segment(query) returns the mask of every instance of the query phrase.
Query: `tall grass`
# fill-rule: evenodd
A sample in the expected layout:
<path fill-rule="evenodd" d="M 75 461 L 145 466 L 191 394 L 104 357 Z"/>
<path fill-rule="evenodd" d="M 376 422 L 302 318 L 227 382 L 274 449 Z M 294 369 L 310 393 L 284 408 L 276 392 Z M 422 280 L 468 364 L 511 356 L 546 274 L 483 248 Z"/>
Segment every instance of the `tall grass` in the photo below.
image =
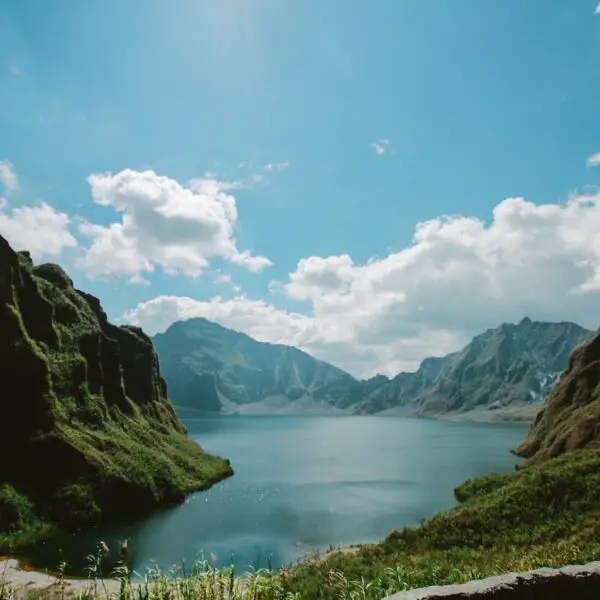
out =
<path fill-rule="evenodd" d="M 77 591 L 81 599 L 93 596 L 116 600 L 276 600 L 381 600 L 394 593 L 414 588 L 459 583 L 508 572 L 520 572 L 543 567 L 557 568 L 569 564 L 582 564 L 600 559 L 600 450 L 582 450 L 568 453 L 558 458 L 524 466 L 514 473 L 487 476 L 466 482 L 455 491 L 460 504 L 451 510 L 437 515 L 417 527 L 391 532 L 382 543 L 361 546 L 350 551 L 334 551 L 324 556 L 314 556 L 298 564 L 277 570 L 254 568 L 238 577 L 233 566 L 217 570 L 216 561 L 202 560 L 187 570 L 184 566 L 165 571 L 156 567 L 147 571 L 142 577 L 129 571 L 126 552 L 114 572 L 107 568 L 107 548 L 101 545 L 88 559 L 88 583 Z M 13 600 L 10 587 L 0 585 L 0 600 Z M 69 593 L 69 586 L 63 586 L 61 600 Z"/>

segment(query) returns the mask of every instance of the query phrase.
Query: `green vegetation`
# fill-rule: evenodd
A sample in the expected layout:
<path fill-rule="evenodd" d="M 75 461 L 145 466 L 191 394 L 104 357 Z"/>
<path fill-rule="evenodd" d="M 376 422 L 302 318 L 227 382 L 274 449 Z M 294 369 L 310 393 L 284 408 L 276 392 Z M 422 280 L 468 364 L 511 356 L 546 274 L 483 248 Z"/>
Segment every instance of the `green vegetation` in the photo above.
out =
<path fill-rule="evenodd" d="M 137 518 L 159 506 L 180 502 L 191 492 L 204 489 L 233 473 L 229 461 L 207 454 L 188 437 L 167 396 L 166 386 L 150 339 L 137 327 L 110 325 L 97 299 L 75 289 L 70 279 L 58 265 L 33 266 L 26 253 L 16 254 L 0 235 L 0 381 L 5 392 L 0 395 L 0 482 L 0 552 L 20 551 L 58 528 L 69 530 L 103 522 Z"/>
<path fill-rule="evenodd" d="M 360 547 L 357 552 L 336 552 L 322 560 L 311 561 L 290 570 L 290 589 L 301 594 L 303 598 L 318 599 L 339 598 L 339 582 L 362 581 L 371 583 L 369 598 L 380 598 L 379 589 L 393 584 L 394 591 L 432 585 L 455 583 L 506 572 L 582 563 L 600 559 L 600 450 L 578 450 L 549 461 L 525 466 L 513 473 L 488 476 L 468 481 L 456 489 L 456 496 L 463 503 L 449 511 L 438 515 L 418 528 L 408 528 L 391 533 L 383 543 Z"/>
<path fill-rule="evenodd" d="M 277 571 L 261 570 L 237 578 L 233 568 L 218 571 L 205 561 L 188 570 L 181 568 L 169 572 L 149 571 L 142 582 L 130 581 L 130 574 L 122 564 L 115 573 L 120 582 L 118 589 L 111 589 L 99 580 L 103 563 L 102 553 L 90 558 L 92 564 L 90 590 L 122 600 L 186 600 L 190 599 L 287 600 L 380 600 L 391 594 L 412 588 L 465 582 L 506 572 L 523 571 L 543 567 L 557 568 L 569 564 L 580 564 L 600 559 L 600 450 L 578 450 L 545 462 L 527 464 L 512 473 L 486 476 L 464 482 L 455 492 L 461 503 L 452 510 L 437 515 L 419 527 L 392 532 L 383 542 L 312 557 L 306 562 Z"/>
<path fill-rule="evenodd" d="M 545 401 L 543 409 L 539 413 L 526 438 L 516 451 L 521 456 L 535 460 L 543 460 L 555 457 L 577 448 L 600 448 L 600 361 L 600 335 L 597 334 L 579 346 L 572 352 L 569 363 L 552 392 Z"/>
<path fill-rule="evenodd" d="M 208 455 L 188 438 L 169 401 L 151 341 L 138 328 L 109 325 L 97 299 L 75 290 L 69 278 L 55 264 L 34 268 L 25 255 L 17 256 L 0 236 L 0 382 L 12 394 L 2 394 L 0 422 L 0 481 L 0 550 L 18 552 L 58 527 L 72 529 L 99 522 L 138 517 L 157 506 L 180 501 L 190 492 L 208 487 L 232 472 L 228 461 Z M 486 476 L 465 482 L 454 491 L 460 505 L 416 527 L 393 531 L 383 542 L 320 556 L 278 571 L 261 571 L 236 579 L 233 569 L 217 571 L 207 562 L 170 573 L 150 571 L 142 584 L 131 582 L 125 559 L 116 570 L 119 585 L 112 592 L 104 580 L 105 546 L 89 559 L 90 584 L 82 595 L 112 595 L 124 600 L 238 599 L 243 600 L 380 600 L 397 591 L 436 584 L 455 583 L 506 572 L 583 563 L 600 558 L 600 452 L 598 445 L 600 413 L 600 335 L 575 350 L 569 364 L 519 453 L 533 458 L 513 473 Z M 12 600 L 16 591 L 0 575 L 0 600 Z M 61 582 L 67 565 L 60 565 Z"/>

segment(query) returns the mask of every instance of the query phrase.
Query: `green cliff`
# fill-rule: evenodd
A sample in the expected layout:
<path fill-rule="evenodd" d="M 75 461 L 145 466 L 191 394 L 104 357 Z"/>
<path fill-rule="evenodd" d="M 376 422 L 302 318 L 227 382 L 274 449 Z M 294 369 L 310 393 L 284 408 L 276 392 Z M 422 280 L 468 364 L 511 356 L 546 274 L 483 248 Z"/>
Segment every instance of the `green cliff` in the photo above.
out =
<path fill-rule="evenodd" d="M 571 355 L 567 367 L 533 423 L 524 442 L 517 448 L 516 454 L 534 460 L 551 458 L 572 450 L 586 448 L 600 448 L 600 333 L 591 338 L 576 348 Z"/>
<path fill-rule="evenodd" d="M 74 289 L 72 281 L 57 264 L 33 265 L 27 253 L 15 253 L 0 235 L 0 457 L 0 539 L 42 521 L 70 529 L 101 522 L 138 517 L 158 506 L 182 501 L 189 492 L 204 489 L 233 473 L 229 461 L 207 454 L 188 437 L 167 396 L 167 390 L 151 340 L 137 327 L 110 325 L 98 299 Z"/>

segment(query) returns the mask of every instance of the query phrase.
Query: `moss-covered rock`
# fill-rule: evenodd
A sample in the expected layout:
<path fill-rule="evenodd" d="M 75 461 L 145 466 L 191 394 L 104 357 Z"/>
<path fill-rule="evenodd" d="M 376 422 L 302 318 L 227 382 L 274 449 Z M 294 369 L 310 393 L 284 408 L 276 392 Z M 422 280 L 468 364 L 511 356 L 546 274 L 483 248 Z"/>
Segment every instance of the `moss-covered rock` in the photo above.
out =
<path fill-rule="evenodd" d="M 75 289 L 71 280 L 57 264 L 34 266 L 27 252 L 14 253 L 6 240 L 0 237 L 0 482 L 11 486 L 2 488 L 0 534 L 7 532 L 9 520 L 18 529 L 32 514 L 68 529 L 109 520 L 136 517 L 160 505 L 181 501 L 192 491 L 204 489 L 232 473 L 229 461 L 206 454 L 196 443 L 189 439 L 167 396 L 167 390 L 151 340 L 140 328 L 110 325 L 98 299 Z"/>
<path fill-rule="evenodd" d="M 571 354 L 568 365 L 532 425 L 525 440 L 515 451 L 518 455 L 534 460 L 551 458 L 573 450 L 584 448 L 600 448 L 600 332 L 575 349 Z"/>

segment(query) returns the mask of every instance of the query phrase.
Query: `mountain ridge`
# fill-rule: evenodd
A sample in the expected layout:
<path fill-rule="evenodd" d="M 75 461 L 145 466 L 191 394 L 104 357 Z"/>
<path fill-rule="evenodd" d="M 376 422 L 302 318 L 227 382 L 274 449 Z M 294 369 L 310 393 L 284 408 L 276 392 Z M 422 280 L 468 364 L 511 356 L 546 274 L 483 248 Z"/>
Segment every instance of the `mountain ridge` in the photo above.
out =
<path fill-rule="evenodd" d="M 358 395 L 361 384 L 349 374 L 339 368 L 314 358 L 305 352 L 292 346 L 259 342 L 246 334 L 232 330 L 201 317 L 174 323 L 164 333 L 155 335 L 153 339 L 163 366 L 163 371 L 169 384 L 173 401 L 177 406 L 215 410 L 241 410 L 250 405 L 283 396 L 291 402 L 309 398 L 314 401 L 313 411 L 329 412 L 333 409 L 344 410 Z M 198 398 L 196 383 L 208 393 L 208 400 Z"/>
<path fill-rule="evenodd" d="M 358 380 L 340 368 L 320 360 L 293 346 L 258 341 L 245 333 L 231 330 L 204 317 L 174 323 L 164 332 L 153 337 L 174 403 L 179 407 L 228 412 L 279 412 L 294 411 L 363 414 L 413 414 L 419 416 L 441 416 L 486 410 L 500 415 L 506 408 L 538 406 L 552 389 L 573 348 L 594 333 L 574 323 L 533 321 L 526 317 L 518 323 L 503 323 L 476 336 L 463 348 L 446 356 L 425 358 L 416 371 L 400 373 L 391 379 L 381 374 L 366 380 Z"/>
<path fill-rule="evenodd" d="M 594 333 L 572 322 L 549 322 L 533 321 L 526 317 L 518 323 L 504 323 L 496 328 L 491 328 L 476 336 L 460 350 L 439 358 L 426 358 L 415 372 L 399 374 L 365 398 L 357 408 L 358 413 L 371 414 L 412 404 L 414 414 L 428 416 L 462 413 L 482 409 L 498 410 L 510 406 L 540 404 L 551 391 L 556 380 L 568 362 L 571 351 Z"/>

